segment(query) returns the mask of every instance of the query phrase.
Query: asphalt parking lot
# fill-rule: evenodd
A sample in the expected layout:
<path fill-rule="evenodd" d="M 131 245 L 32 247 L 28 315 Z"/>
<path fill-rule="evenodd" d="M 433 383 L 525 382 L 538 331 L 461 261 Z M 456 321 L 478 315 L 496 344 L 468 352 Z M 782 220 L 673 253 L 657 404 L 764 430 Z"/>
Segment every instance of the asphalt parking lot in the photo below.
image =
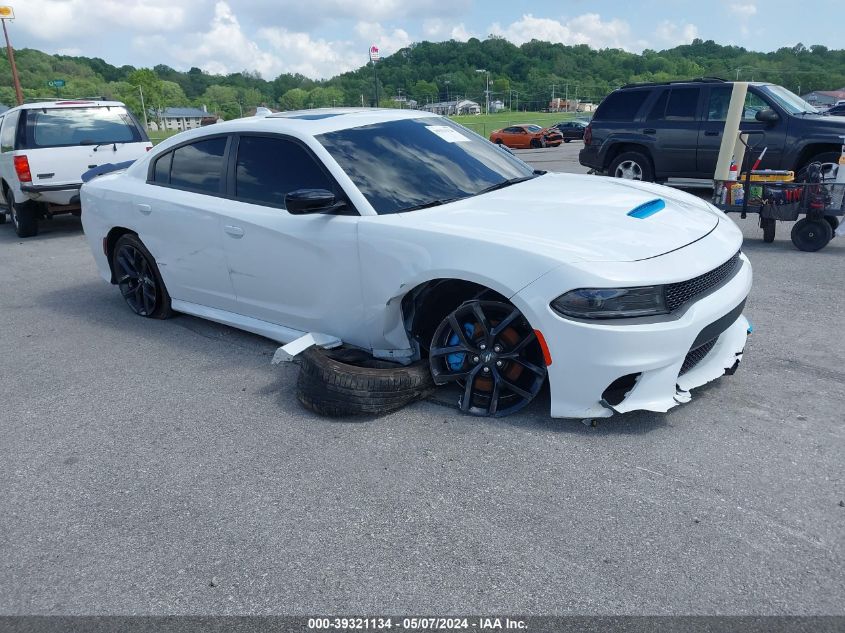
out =
<path fill-rule="evenodd" d="M 185 315 L 157 322 L 132 315 L 116 290 L 99 279 L 77 218 L 62 217 L 45 224 L 39 237 L 20 241 L 9 225 L 0 226 L 0 314 L 4 315 L 0 340 L 0 614 L 458 614 L 845 614 L 845 412 L 845 328 L 845 239 L 839 237 L 817 254 L 798 252 L 789 241 L 789 225 L 780 224 L 776 242 L 765 245 L 753 219 L 740 220 L 756 279 L 746 310 L 756 328 L 737 374 L 695 391 L 692 402 L 666 414 L 634 413 L 603 420 L 595 427 L 549 417 L 547 396 L 521 414 L 496 421 L 464 416 L 436 401 L 421 402 L 392 415 L 361 422 L 323 420 L 301 409 L 294 396 L 295 366 L 270 367 L 273 342 Z M 578 142 L 523 157 L 541 168 L 576 170 Z"/>

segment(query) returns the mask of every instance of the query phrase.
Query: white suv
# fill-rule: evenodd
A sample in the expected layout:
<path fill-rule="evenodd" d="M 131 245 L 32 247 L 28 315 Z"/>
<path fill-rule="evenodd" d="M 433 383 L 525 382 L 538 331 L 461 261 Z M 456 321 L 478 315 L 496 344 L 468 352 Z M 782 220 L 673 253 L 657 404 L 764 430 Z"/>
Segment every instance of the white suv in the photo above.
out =
<path fill-rule="evenodd" d="M 134 161 L 153 147 L 142 127 L 121 101 L 78 100 L 28 103 L 8 110 L 0 118 L 0 225 L 6 221 L 6 214 L 10 215 L 18 237 L 29 237 L 37 234 L 39 219 L 61 213 L 80 213 L 79 191 L 83 173 L 100 165 Z"/>

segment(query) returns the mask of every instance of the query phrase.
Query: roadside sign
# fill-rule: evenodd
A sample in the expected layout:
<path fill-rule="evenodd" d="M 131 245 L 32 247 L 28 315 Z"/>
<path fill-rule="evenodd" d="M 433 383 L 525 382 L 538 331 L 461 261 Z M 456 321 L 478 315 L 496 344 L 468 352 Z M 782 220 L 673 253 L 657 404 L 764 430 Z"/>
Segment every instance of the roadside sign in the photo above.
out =
<path fill-rule="evenodd" d="M 372 45 L 369 50 L 369 58 L 371 62 L 375 62 L 379 61 L 380 57 L 379 49 L 376 45 Z"/>
<path fill-rule="evenodd" d="M 14 19 L 14 9 L 10 6 L 0 6 L 0 19 Z"/>
<path fill-rule="evenodd" d="M 61 79 L 55 79 L 53 80 L 49 80 L 47 83 L 48 86 L 54 88 L 61 88 L 65 86 L 65 80 Z"/>

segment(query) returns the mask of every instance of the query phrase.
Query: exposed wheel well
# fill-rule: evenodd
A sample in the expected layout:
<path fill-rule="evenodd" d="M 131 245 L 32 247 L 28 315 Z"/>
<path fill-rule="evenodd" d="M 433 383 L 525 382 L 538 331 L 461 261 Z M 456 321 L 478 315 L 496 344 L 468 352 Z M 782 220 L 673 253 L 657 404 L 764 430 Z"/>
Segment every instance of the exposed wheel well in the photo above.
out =
<path fill-rule="evenodd" d="M 834 144 L 823 144 L 821 143 L 809 145 L 802 150 L 793 168 L 796 173 L 807 164 L 811 157 L 821 153 L 833 152 L 834 153 L 839 154 L 841 146 Z"/>
<path fill-rule="evenodd" d="M 115 284 L 116 280 L 112 263 L 115 245 L 122 236 L 127 234 L 138 235 L 133 231 L 123 227 L 114 227 L 109 232 L 105 240 L 104 249 L 111 272 L 111 283 Z"/>
<path fill-rule="evenodd" d="M 606 155 L 603 164 L 603 168 L 607 169 L 616 157 L 625 152 L 632 151 L 636 151 L 645 155 L 652 163 L 652 169 L 653 167 L 653 161 L 649 149 L 643 145 L 632 143 L 618 143 L 611 146 Z"/>
<path fill-rule="evenodd" d="M 436 279 L 419 285 L 405 295 L 402 301 L 402 312 L 409 339 L 417 344 L 421 358 L 427 357 L 430 343 L 437 327 L 444 318 L 467 300 L 480 299 L 508 302 L 508 299 L 499 293 L 483 285 L 463 280 L 451 279 Z"/>

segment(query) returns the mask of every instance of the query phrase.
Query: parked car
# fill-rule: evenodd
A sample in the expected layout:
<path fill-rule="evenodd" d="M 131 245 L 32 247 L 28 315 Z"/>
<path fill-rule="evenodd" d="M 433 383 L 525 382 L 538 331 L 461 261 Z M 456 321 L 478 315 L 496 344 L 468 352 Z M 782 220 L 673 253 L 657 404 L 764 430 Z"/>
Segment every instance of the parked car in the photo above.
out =
<path fill-rule="evenodd" d="M 840 116 L 845 116 L 845 104 L 840 105 L 835 105 L 828 109 L 823 112 L 827 115 Z"/>
<path fill-rule="evenodd" d="M 743 235 L 727 216 L 702 199 L 660 186 L 538 171 L 446 118 L 413 110 L 325 109 L 241 119 L 186 132 L 165 141 L 125 170 L 96 177 L 82 186 L 83 226 L 101 276 L 118 286 L 130 309 L 144 317 L 164 318 L 175 311 L 206 318 L 289 344 L 306 334 L 337 340 L 383 359 L 411 363 L 427 357 L 435 384 L 459 385 L 461 410 L 481 415 L 507 415 L 527 405 L 549 378 L 552 416 L 588 418 L 637 409 L 664 411 L 689 399 L 689 390 L 734 370 L 744 349 L 748 324 L 741 313 L 751 285 L 751 266 L 740 250 Z"/>
<path fill-rule="evenodd" d="M 574 139 L 579 140 L 583 139 L 587 123 L 577 120 L 561 122 L 553 126 L 561 135 L 564 143 L 568 143 Z"/>
<path fill-rule="evenodd" d="M 495 131 L 490 135 L 490 141 L 515 149 L 521 149 L 559 146 L 563 139 L 562 135 L 556 130 L 552 128 L 546 128 L 533 124 L 511 126 Z"/>
<path fill-rule="evenodd" d="M 601 103 L 585 133 L 585 145 L 579 155 L 580 163 L 600 173 L 617 177 L 651 181 L 675 177 L 713 179 L 733 83 L 715 79 L 701 79 L 689 81 L 627 85 L 613 92 Z M 760 168 L 798 170 L 812 162 L 837 162 L 841 141 L 838 136 L 845 134 L 845 120 L 823 116 L 811 105 L 781 86 L 753 81 L 749 84 L 741 130 L 765 132 L 759 143 L 768 148 Z"/>
<path fill-rule="evenodd" d="M 29 237 L 37 234 L 39 219 L 62 213 L 80 213 L 79 193 L 82 172 L 104 163 L 117 163 L 137 159 L 153 147 L 143 128 L 121 102 L 107 101 L 75 100 L 29 103 L 4 111 L 0 119 L 0 224 L 5 223 L 8 213 L 19 237 Z"/>

